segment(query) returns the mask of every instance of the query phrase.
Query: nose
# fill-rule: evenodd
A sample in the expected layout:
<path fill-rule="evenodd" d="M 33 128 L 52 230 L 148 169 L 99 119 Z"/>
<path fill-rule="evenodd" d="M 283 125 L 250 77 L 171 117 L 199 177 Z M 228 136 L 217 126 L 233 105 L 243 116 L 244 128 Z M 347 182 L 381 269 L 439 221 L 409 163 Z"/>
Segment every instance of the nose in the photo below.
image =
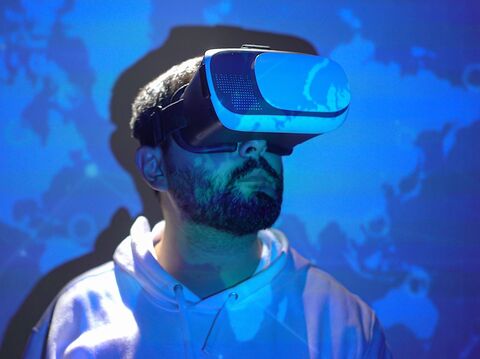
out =
<path fill-rule="evenodd" d="M 251 140 L 244 142 L 240 143 L 239 150 L 238 150 L 241 157 L 246 158 L 252 158 L 257 159 L 265 153 L 267 146 L 267 142 L 264 140 Z"/>

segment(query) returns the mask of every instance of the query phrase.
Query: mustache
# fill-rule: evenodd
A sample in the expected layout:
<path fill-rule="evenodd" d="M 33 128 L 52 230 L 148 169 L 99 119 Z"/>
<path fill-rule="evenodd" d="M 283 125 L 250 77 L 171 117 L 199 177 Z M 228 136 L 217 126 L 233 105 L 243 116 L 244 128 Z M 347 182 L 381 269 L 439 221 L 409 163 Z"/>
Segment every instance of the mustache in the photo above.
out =
<path fill-rule="evenodd" d="M 242 166 L 236 169 L 231 173 L 230 178 L 228 182 L 228 186 L 232 186 L 235 181 L 244 177 L 256 169 L 261 169 L 268 173 L 277 182 L 281 181 L 281 177 L 263 157 L 259 157 L 258 161 L 251 158 L 246 161 Z"/>

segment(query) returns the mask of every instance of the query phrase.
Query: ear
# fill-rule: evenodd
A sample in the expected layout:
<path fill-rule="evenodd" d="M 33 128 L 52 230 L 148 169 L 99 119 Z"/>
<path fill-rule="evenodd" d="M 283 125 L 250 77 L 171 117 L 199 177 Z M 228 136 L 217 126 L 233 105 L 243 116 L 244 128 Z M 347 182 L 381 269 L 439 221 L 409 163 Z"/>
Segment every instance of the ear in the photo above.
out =
<path fill-rule="evenodd" d="M 136 150 L 136 165 L 142 176 L 149 186 L 155 190 L 160 191 L 167 191 L 168 186 L 165 174 L 165 169 L 163 153 L 159 147 L 142 146 Z"/>

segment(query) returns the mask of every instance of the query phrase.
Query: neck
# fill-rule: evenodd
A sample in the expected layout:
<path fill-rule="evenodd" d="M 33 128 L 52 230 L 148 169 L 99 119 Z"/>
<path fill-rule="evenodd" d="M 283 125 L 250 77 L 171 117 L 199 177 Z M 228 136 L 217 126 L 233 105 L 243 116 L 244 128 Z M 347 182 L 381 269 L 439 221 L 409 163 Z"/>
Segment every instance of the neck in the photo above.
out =
<path fill-rule="evenodd" d="M 261 242 L 257 237 L 257 233 L 253 233 L 239 236 L 207 226 L 190 222 L 175 214 L 165 212 L 165 228 L 162 239 L 155 248 L 158 261 L 165 270 L 197 295 L 203 298 L 235 285 L 251 276 L 255 270 L 259 262 L 261 254 Z"/>

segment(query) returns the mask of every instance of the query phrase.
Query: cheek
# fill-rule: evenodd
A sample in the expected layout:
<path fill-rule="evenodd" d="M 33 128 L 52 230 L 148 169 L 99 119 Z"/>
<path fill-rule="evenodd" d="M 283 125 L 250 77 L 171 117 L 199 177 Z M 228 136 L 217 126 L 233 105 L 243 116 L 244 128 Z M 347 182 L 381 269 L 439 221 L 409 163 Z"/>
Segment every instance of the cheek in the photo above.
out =
<path fill-rule="evenodd" d="M 227 177 L 230 172 L 234 169 L 240 165 L 242 161 L 238 159 L 235 153 L 215 153 L 213 154 L 207 154 L 197 155 L 193 160 L 193 164 L 194 168 L 204 171 L 209 174 L 213 177 L 221 179 Z"/>
<path fill-rule="evenodd" d="M 193 160 L 193 168 L 198 169 L 203 169 L 208 170 L 212 168 L 214 164 L 214 162 L 211 156 L 209 155 L 204 155 L 200 156 L 196 156 Z"/>
<path fill-rule="evenodd" d="M 268 153 L 265 153 L 264 157 L 272 168 L 280 175 L 283 175 L 283 164 L 282 157 L 274 154 Z"/>

